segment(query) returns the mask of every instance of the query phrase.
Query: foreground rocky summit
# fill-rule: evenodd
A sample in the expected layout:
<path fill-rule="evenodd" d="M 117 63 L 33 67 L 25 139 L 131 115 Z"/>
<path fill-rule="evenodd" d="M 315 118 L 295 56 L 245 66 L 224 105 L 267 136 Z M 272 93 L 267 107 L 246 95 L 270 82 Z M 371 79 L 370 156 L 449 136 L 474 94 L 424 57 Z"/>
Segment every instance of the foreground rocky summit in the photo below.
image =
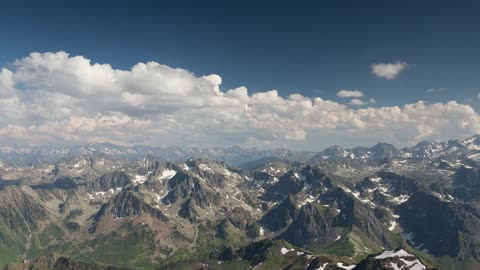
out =
<path fill-rule="evenodd" d="M 320 153 L 297 153 L 274 150 L 255 153 L 252 159 L 246 158 L 240 148 L 207 153 L 190 158 L 170 160 L 162 156 L 153 156 L 151 151 L 140 157 L 140 150 L 133 152 L 112 146 L 90 147 L 91 152 L 63 151 L 65 157 L 54 160 L 41 159 L 38 163 L 24 164 L 25 156 L 15 156 L 0 163 L 0 264 L 9 269 L 321 269 L 478 269 L 480 265 L 480 177 L 479 168 L 480 144 L 477 136 L 463 141 L 423 142 L 413 148 L 397 149 L 387 144 L 349 149 L 331 147 Z M 221 157 L 241 157 L 242 168 L 217 160 Z M 215 160 L 206 159 L 214 154 Z"/>
<path fill-rule="evenodd" d="M 49 254 L 49 255 L 36 258 L 32 260 L 24 260 L 23 262 L 16 264 L 9 264 L 3 268 L 6 270 L 23 270 L 27 269 L 44 270 L 123 270 L 129 270 L 126 268 L 119 268 L 112 266 L 101 265 L 89 263 L 78 262 L 62 256 L 60 257 L 54 254 Z"/>

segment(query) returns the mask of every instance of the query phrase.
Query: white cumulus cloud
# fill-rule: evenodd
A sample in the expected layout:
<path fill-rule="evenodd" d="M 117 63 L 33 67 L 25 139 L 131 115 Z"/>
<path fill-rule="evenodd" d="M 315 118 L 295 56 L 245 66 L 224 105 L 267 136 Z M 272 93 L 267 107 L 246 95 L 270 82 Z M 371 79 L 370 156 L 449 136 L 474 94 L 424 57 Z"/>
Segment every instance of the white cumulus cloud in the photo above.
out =
<path fill-rule="evenodd" d="M 388 80 L 391 80 L 397 78 L 408 66 L 408 64 L 404 62 L 398 62 L 394 63 L 379 63 L 371 65 L 371 72 L 378 77 L 384 78 Z"/>

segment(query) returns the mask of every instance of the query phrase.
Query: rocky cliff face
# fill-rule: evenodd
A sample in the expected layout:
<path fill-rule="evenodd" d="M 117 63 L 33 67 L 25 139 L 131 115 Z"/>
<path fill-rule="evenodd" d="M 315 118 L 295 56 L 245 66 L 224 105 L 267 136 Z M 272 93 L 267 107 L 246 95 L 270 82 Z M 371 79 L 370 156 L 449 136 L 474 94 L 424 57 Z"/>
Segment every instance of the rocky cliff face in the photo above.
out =
<path fill-rule="evenodd" d="M 433 195 L 422 192 L 414 195 L 404 204 L 399 207 L 400 221 L 409 240 L 412 244 L 437 256 L 444 256 L 446 255 L 458 257 L 462 260 L 470 257 L 479 258 L 480 252 L 480 243 L 479 239 L 480 227 L 480 211 L 466 204 L 443 201 L 439 198 Z"/>
<path fill-rule="evenodd" d="M 260 223 L 267 228 L 272 231 L 277 231 L 285 227 L 290 224 L 293 219 L 297 217 L 298 213 L 297 207 L 293 200 L 292 196 L 288 195 L 282 202 L 275 206 L 261 218 Z"/>
<path fill-rule="evenodd" d="M 327 244 L 335 241 L 337 236 L 334 229 L 337 212 L 334 210 L 323 206 L 317 203 L 312 203 L 303 206 L 288 228 L 280 237 L 285 240 L 293 244 L 301 247 L 305 247 L 309 245 L 324 246 Z"/>
<path fill-rule="evenodd" d="M 86 185 L 87 190 L 92 192 L 99 191 L 108 191 L 111 189 L 116 190 L 117 188 L 121 188 L 127 185 L 132 184 L 132 182 L 128 176 L 124 171 L 113 171 L 103 175 L 95 181 L 87 182 Z"/>
<path fill-rule="evenodd" d="M 112 216 L 113 219 L 130 218 L 134 218 L 138 216 L 145 215 L 149 217 L 157 219 L 163 222 L 168 222 L 169 218 L 158 209 L 150 205 L 144 201 L 140 194 L 136 193 L 134 189 L 126 189 L 110 199 L 108 203 L 104 204 L 93 217 L 93 223 L 89 230 L 90 233 L 94 233 L 102 220 Z"/>

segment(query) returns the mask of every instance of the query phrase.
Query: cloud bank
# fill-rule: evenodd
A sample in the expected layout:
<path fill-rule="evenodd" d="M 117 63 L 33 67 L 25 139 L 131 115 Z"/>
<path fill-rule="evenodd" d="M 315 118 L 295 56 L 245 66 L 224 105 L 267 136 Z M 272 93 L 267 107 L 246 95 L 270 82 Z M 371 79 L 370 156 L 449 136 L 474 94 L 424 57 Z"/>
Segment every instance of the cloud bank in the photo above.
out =
<path fill-rule="evenodd" d="M 155 62 L 138 63 L 129 70 L 114 69 L 109 64 L 97 64 L 82 56 L 71 56 L 64 52 L 51 53 L 34 53 L 16 61 L 8 68 L 1 68 L 0 76 L 0 144 L 20 143 L 37 145 L 46 144 L 109 142 L 125 145 L 134 144 L 192 146 L 226 146 L 233 145 L 270 147 L 285 146 L 300 149 L 318 149 L 333 144 L 359 145 L 377 141 L 386 141 L 400 146 L 409 145 L 423 139 L 443 139 L 468 136 L 480 131 L 480 117 L 470 106 L 455 102 L 427 104 L 422 101 L 401 106 L 353 109 L 346 105 L 318 97 L 309 98 L 297 93 L 283 98 L 274 90 L 251 93 L 243 86 L 228 90 L 221 89 L 222 78 L 217 75 L 197 76 L 185 69 L 169 67 Z"/>

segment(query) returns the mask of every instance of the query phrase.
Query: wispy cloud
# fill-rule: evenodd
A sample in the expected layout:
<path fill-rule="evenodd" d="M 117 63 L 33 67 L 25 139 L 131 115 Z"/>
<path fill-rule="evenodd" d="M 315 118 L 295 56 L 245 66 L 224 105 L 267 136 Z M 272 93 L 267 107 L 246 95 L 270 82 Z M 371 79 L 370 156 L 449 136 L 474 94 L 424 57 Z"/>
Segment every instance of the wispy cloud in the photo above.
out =
<path fill-rule="evenodd" d="M 362 91 L 356 90 L 340 90 L 340 91 L 336 93 L 337 97 L 346 98 L 356 98 L 363 97 L 364 95 Z"/>
<path fill-rule="evenodd" d="M 428 93 L 444 92 L 448 90 L 447 88 L 428 88 L 430 89 L 426 89 L 425 92 Z"/>

